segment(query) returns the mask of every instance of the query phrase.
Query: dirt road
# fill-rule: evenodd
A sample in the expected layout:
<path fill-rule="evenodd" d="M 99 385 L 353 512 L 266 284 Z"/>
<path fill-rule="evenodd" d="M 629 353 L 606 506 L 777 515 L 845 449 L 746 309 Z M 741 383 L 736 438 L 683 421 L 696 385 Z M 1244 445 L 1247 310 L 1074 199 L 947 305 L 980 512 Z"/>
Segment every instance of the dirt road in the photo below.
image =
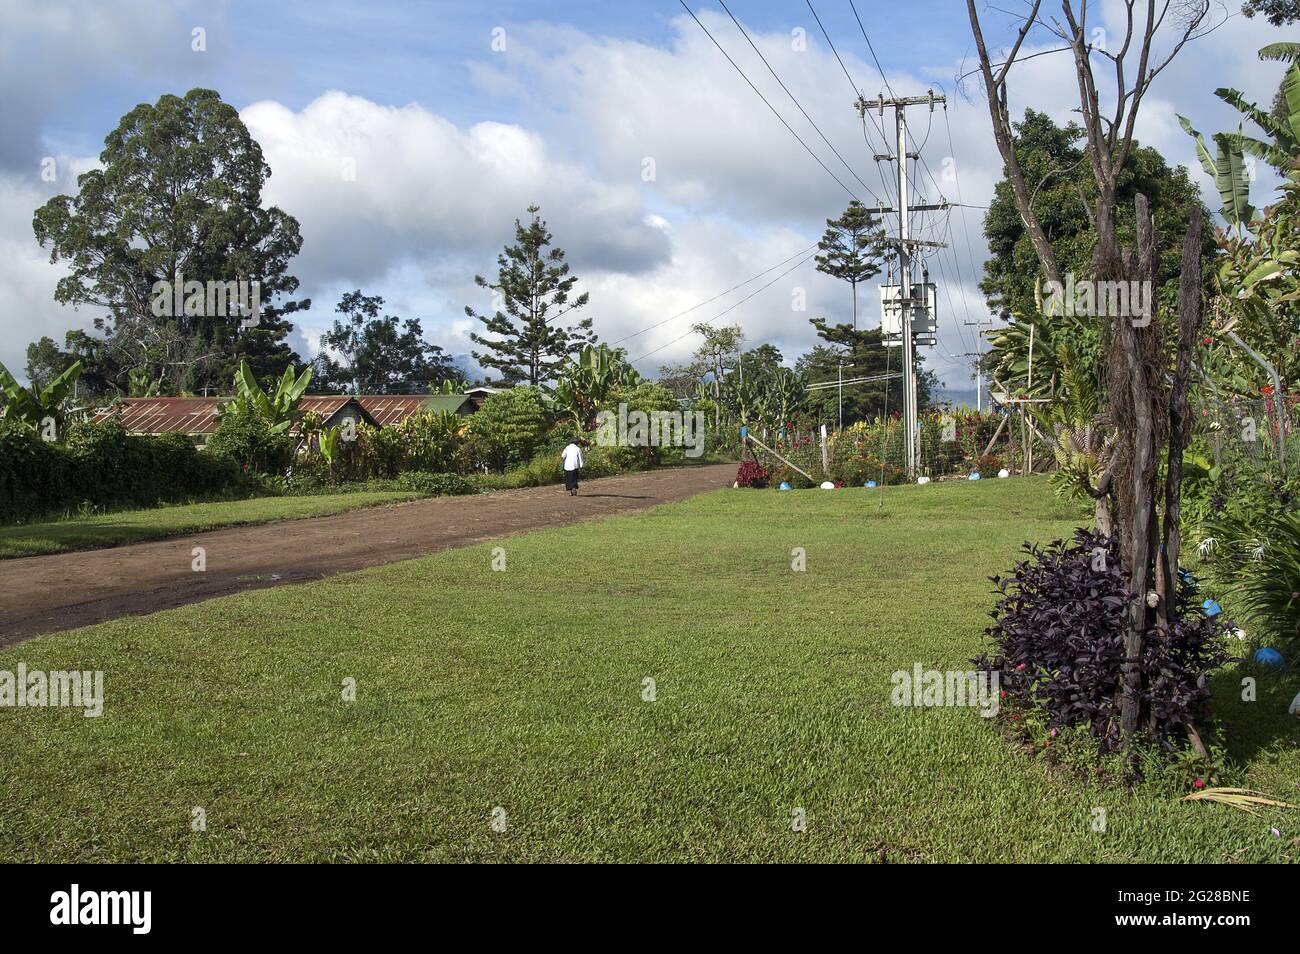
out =
<path fill-rule="evenodd" d="M 36 635 L 66 630 L 129 615 L 140 615 L 239 591 L 315 579 L 337 573 L 389 563 L 537 529 L 641 510 L 729 485 L 735 479 L 734 463 L 669 469 L 583 482 L 581 495 L 571 499 L 559 485 L 465 497 L 437 498 L 362 510 L 332 516 L 229 529 L 107 549 L 0 561 L 0 646 Z M 203 547 L 207 570 L 198 573 L 192 568 L 194 547 Z"/>

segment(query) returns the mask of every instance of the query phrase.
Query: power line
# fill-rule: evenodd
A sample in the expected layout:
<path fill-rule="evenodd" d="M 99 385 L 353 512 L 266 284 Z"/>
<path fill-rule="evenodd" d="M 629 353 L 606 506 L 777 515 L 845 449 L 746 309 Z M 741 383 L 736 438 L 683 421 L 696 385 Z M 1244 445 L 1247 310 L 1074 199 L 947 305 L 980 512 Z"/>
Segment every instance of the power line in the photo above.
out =
<path fill-rule="evenodd" d="M 889 93 L 891 98 L 896 98 L 895 94 L 876 55 L 872 44 L 854 4 L 853 0 L 849 0 L 851 8 L 857 21 L 868 47 L 868 49 L 885 85 L 886 89 Z"/>
<path fill-rule="evenodd" d="M 702 323 L 708 325 L 738 307 L 795 270 L 811 261 L 816 256 L 810 255 L 753 292 Z M 636 363 L 661 351 L 695 333 L 693 329 L 634 359 L 629 363 Z"/>
<path fill-rule="evenodd" d="M 854 81 L 820 17 L 812 4 L 811 0 L 805 0 L 808 7 L 855 94 L 861 98 L 862 91 L 858 84 Z M 888 181 L 880 170 L 878 161 L 876 167 L 884 188 L 885 195 L 892 201 L 896 201 L 890 191 L 890 186 Z M 870 154 L 876 154 L 876 150 L 866 133 L 865 113 L 862 119 L 864 141 L 868 146 Z M 885 136 L 883 130 L 873 116 L 873 126 L 881 137 L 881 141 L 885 144 L 885 152 L 889 150 L 888 140 Z M 879 205 L 885 204 L 872 192 L 873 197 L 877 199 Z"/>
<path fill-rule="evenodd" d="M 732 287 L 669 317 L 645 327 L 640 330 L 609 343 L 612 346 L 639 336 L 649 331 L 659 327 L 713 302 L 750 283 L 796 258 L 805 255 L 813 249 L 819 247 L 817 243 L 804 249 L 769 267 Z"/>
<path fill-rule="evenodd" d="M 741 24 L 731 12 L 723 0 L 719 0 L 720 4 L 771 74 L 785 92 L 845 168 L 879 204 L 883 204 L 867 184 L 847 162 L 814 121 L 794 95 L 784 83 Z"/>
<path fill-rule="evenodd" d="M 733 67 L 770 110 L 826 173 L 843 189 L 856 199 L 860 198 L 835 175 L 783 118 L 718 42 L 689 7 L 684 0 L 678 1 L 705 33 Z"/>

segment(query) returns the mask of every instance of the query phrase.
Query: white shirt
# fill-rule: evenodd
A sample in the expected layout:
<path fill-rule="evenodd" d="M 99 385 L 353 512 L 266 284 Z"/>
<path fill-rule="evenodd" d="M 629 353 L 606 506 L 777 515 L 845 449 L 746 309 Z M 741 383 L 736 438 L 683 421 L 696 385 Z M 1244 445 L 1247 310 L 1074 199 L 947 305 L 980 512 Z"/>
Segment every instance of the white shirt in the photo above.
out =
<path fill-rule="evenodd" d="M 577 470 L 583 466 L 583 460 L 580 447 L 575 443 L 570 443 L 562 450 L 563 464 L 563 470 L 568 471 Z"/>

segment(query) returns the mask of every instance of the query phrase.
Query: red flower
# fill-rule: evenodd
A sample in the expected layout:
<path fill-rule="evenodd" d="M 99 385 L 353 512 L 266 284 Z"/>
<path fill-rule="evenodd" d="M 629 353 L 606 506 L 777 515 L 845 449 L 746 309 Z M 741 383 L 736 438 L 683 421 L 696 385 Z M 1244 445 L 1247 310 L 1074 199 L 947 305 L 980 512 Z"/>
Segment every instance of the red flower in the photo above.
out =
<path fill-rule="evenodd" d="M 1203 344 L 1206 346 L 1210 346 L 1213 342 L 1213 338 L 1210 336 L 1205 336 L 1203 339 Z"/>
<path fill-rule="evenodd" d="M 1205 784 L 1204 780 L 1197 778 L 1193 784 L 1194 788 L 1199 790 L 1204 788 Z"/>
<path fill-rule="evenodd" d="M 1273 395 L 1275 388 L 1271 385 L 1266 385 L 1261 388 L 1261 393 L 1267 395 Z"/>

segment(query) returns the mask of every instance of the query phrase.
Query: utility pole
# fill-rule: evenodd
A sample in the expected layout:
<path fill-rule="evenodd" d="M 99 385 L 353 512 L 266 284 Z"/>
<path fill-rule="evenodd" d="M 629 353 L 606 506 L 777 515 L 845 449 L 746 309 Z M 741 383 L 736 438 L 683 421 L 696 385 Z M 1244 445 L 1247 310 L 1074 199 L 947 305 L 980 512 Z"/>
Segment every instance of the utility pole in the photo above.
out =
<path fill-rule="evenodd" d="M 843 432 L 843 408 L 842 404 L 843 394 L 843 368 L 844 364 L 841 357 L 837 362 L 838 402 L 838 425 L 837 432 Z"/>
<path fill-rule="evenodd" d="M 976 352 L 964 354 L 964 356 L 973 358 L 975 362 L 977 385 L 977 412 L 983 412 L 982 401 L 984 388 L 982 362 L 983 353 L 982 342 L 987 329 L 991 329 L 994 321 L 990 318 L 963 322 L 967 326 L 974 326 L 976 330 Z"/>
<path fill-rule="evenodd" d="M 862 118 L 868 108 L 874 107 L 882 117 L 885 106 L 894 108 L 896 130 L 895 159 L 898 165 L 898 210 L 881 206 L 874 210 L 880 213 L 898 211 L 899 233 L 896 241 L 899 249 L 900 279 L 900 308 L 904 382 L 903 391 L 906 468 L 909 478 L 915 476 L 918 466 L 917 439 L 918 401 L 912 321 L 913 306 L 911 275 L 911 247 L 915 245 L 943 247 L 945 243 L 923 242 L 910 239 L 907 164 L 908 158 L 919 158 L 919 154 L 909 154 L 907 150 L 906 106 L 927 105 L 932 112 L 936 103 L 946 104 L 945 96 L 935 96 L 932 90 L 924 96 L 905 97 L 886 99 L 881 95 L 871 104 L 860 95 L 854 105 Z M 936 211 L 948 208 L 947 201 L 934 205 L 922 203 L 912 207 L 910 211 Z M 875 156 L 878 161 L 892 157 Z"/>
<path fill-rule="evenodd" d="M 715 426 L 720 427 L 721 399 L 721 351 L 720 347 L 715 347 L 715 366 L 714 370 L 715 376 Z"/>

